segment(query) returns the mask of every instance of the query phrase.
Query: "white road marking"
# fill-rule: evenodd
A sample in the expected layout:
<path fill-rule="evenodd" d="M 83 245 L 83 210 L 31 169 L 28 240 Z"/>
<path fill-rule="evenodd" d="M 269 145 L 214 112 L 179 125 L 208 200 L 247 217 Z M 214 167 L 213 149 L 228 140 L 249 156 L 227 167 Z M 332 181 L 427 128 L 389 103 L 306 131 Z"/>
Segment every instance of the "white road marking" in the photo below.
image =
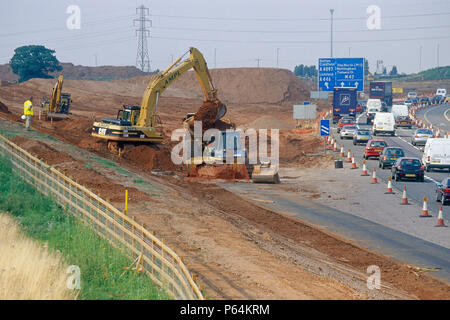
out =
<path fill-rule="evenodd" d="M 439 184 L 437 181 L 430 177 L 426 175 L 424 175 L 424 177 L 433 182 L 436 184 Z"/>
<path fill-rule="evenodd" d="M 446 120 L 450 122 L 450 120 L 448 116 L 447 115 L 448 111 L 450 111 L 450 109 L 447 109 L 444 113 L 444 118 L 445 116 Z"/>

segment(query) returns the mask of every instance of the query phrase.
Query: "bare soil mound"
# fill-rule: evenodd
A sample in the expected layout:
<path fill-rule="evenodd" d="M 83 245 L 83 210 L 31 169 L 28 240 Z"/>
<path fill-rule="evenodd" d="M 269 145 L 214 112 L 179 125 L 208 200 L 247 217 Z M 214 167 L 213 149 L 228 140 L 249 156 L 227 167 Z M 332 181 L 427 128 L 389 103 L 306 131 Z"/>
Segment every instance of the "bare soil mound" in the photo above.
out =
<path fill-rule="evenodd" d="M 165 145 L 141 145 L 137 146 L 127 146 L 121 157 L 132 162 L 134 166 L 145 169 L 150 170 L 154 170 L 173 171 L 181 168 L 173 163 L 171 159 L 171 150 L 169 146 Z"/>
<path fill-rule="evenodd" d="M 279 137 L 279 143 L 280 147 L 279 152 L 279 159 L 281 164 L 297 164 L 313 167 L 319 165 L 323 161 L 328 161 L 328 158 L 316 157 L 320 146 L 322 146 L 320 137 L 313 135 L 301 135 L 288 131 L 281 131 Z"/>
<path fill-rule="evenodd" d="M 302 101 L 309 98 L 310 85 L 307 84 L 287 69 L 265 68 L 229 68 L 225 69 L 214 69 L 210 71 L 213 82 L 218 91 L 219 98 L 225 103 L 236 103 L 240 104 L 251 103 L 262 103 L 279 104 L 285 102 L 298 101 Z M 178 88 L 193 91 L 201 95 L 201 89 L 195 76 L 194 72 L 187 72 L 178 79 L 172 86 Z"/>
<path fill-rule="evenodd" d="M 259 129 L 273 129 L 288 130 L 293 129 L 295 128 L 291 125 L 273 116 L 270 116 L 266 115 L 268 116 L 263 116 L 245 125 L 244 127 L 248 128 Z"/>

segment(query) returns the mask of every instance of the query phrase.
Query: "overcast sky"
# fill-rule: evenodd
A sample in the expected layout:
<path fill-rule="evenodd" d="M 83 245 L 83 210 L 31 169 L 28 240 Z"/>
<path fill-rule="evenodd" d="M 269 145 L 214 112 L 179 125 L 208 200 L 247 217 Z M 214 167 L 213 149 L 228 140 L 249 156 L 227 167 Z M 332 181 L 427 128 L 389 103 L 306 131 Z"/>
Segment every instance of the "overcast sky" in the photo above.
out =
<path fill-rule="evenodd" d="M 22 45 L 39 44 L 55 50 L 59 61 L 91 66 L 98 65 L 136 65 L 137 41 L 132 21 L 136 17 L 136 7 L 142 4 L 149 8 L 152 22 L 148 44 L 152 69 L 163 69 L 191 46 L 197 47 L 205 56 L 211 68 L 238 67 L 255 67 L 259 58 L 261 67 L 277 67 L 277 47 L 279 54 L 279 67 L 292 70 L 298 64 L 317 65 L 318 58 L 330 57 L 330 8 L 334 8 L 334 34 L 333 57 L 364 57 L 369 60 L 371 72 L 375 71 L 377 60 L 383 60 L 389 72 L 393 65 L 397 65 L 399 72 L 418 72 L 420 63 L 420 47 L 422 47 L 421 70 L 437 67 L 439 46 L 439 66 L 450 65 L 450 0 L 307 0 L 189 0 L 0 0 L 0 63 L 7 63 L 12 56 L 15 48 Z M 378 5 L 381 10 L 381 30 L 368 30 L 366 9 L 369 5 Z M 78 5 L 81 10 L 81 30 L 69 30 L 65 24 L 70 15 L 65 12 L 70 5 Z"/>

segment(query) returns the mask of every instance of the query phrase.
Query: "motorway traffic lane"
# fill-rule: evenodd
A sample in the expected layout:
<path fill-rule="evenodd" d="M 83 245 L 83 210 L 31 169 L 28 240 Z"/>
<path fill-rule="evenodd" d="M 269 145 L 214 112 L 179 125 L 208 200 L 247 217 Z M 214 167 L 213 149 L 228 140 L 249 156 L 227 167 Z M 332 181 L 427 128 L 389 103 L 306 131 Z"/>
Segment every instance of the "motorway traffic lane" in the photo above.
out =
<path fill-rule="evenodd" d="M 450 132 L 450 110 L 450 104 L 445 104 L 443 105 L 438 105 L 430 107 L 420 110 L 416 111 L 416 117 L 429 123 L 432 123 L 434 127 L 439 126 L 442 134 L 446 132 Z"/>
<path fill-rule="evenodd" d="M 402 192 L 404 186 L 406 186 L 407 192 L 407 197 L 409 201 L 413 201 L 422 206 L 425 195 L 428 199 L 428 208 L 434 217 L 426 219 L 436 219 L 440 204 L 439 202 L 436 202 L 436 183 L 441 181 L 446 177 L 450 177 L 449 170 L 437 170 L 430 172 L 425 172 L 425 182 L 407 181 L 392 181 L 392 185 L 398 192 Z M 414 126 L 412 129 L 398 128 L 395 136 L 377 136 L 373 138 L 385 140 L 390 147 L 401 147 L 405 152 L 406 156 L 422 158 L 423 153 L 419 147 L 416 147 L 411 144 L 411 137 L 415 129 Z M 337 139 L 337 143 L 339 147 L 343 144 L 346 156 L 349 148 L 355 156 L 355 160 L 362 168 L 364 145 L 353 145 L 353 140 L 340 140 L 334 126 L 332 132 Z M 374 167 L 376 168 L 376 175 L 378 179 L 387 183 L 388 178 L 391 174 L 390 168 L 382 169 L 378 167 L 378 158 L 370 158 L 367 162 L 367 168 L 371 175 Z M 364 113 L 357 117 L 359 127 L 371 129 L 372 125 L 366 125 L 366 118 Z M 447 205 L 443 207 L 443 215 L 446 220 L 450 220 L 450 206 Z M 450 231 L 449 233 L 449 243 L 450 241 Z M 395 213 L 395 208 L 392 209 Z"/>

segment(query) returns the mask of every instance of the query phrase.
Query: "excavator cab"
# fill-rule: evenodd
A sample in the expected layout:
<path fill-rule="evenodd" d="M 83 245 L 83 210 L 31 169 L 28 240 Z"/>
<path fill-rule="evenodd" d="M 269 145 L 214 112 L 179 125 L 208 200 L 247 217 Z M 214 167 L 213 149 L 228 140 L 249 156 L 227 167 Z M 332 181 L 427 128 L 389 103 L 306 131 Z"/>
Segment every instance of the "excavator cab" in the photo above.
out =
<path fill-rule="evenodd" d="M 124 122 L 128 122 L 130 126 L 135 126 L 139 117 L 140 113 L 140 106 L 123 105 L 123 110 L 119 110 L 117 115 L 117 119 L 122 121 L 124 124 Z"/>

